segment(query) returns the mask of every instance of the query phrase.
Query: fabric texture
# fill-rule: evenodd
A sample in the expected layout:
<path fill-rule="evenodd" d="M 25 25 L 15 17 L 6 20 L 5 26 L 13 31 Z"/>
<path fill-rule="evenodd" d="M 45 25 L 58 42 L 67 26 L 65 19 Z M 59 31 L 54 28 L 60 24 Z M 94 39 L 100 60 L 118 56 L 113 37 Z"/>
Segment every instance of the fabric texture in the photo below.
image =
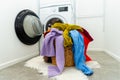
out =
<path fill-rule="evenodd" d="M 42 34 L 44 34 L 44 38 L 45 36 L 45 35 L 49 33 L 51 31 L 49 30 L 48 30 Z"/>
<path fill-rule="evenodd" d="M 76 30 L 79 31 L 79 34 L 80 32 L 84 39 L 85 50 L 84 53 L 86 60 L 87 61 L 91 61 L 92 59 L 87 55 L 87 51 L 88 45 L 92 40 L 93 42 L 93 39 L 87 31 L 86 29 L 85 31 L 84 27 L 82 33 L 80 30 Z"/>
<path fill-rule="evenodd" d="M 78 29 L 81 31 L 83 31 L 81 27 L 77 25 L 67 24 L 60 23 L 56 23 L 50 27 L 55 28 L 56 28 L 62 31 L 63 31 L 64 43 L 64 47 L 71 46 L 72 46 L 72 41 L 70 36 L 69 35 L 69 31 L 73 30 Z"/>
<path fill-rule="evenodd" d="M 84 44 L 85 48 L 84 53 L 86 61 L 91 61 L 92 59 L 88 56 L 86 52 L 87 52 L 88 43 L 90 42 L 88 38 L 82 33 L 80 34 L 83 36 L 84 40 Z"/>
<path fill-rule="evenodd" d="M 72 30 L 71 32 L 70 30 L 70 36 L 72 37 L 73 43 L 73 48 L 72 49 L 74 56 L 75 67 L 80 70 L 86 75 L 92 75 L 93 73 L 93 71 L 88 67 L 87 66 L 85 63 L 85 59 L 84 52 L 85 49 L 84 42 L 82 35 L 76 30 Z"/>
<path fill-rule="evenodd" d="M 56 60 L 57 66 L 49 66 L 48 69 L 48 76 L 51 77 L 55 76 L 59 74 L 63 71 L 64 67 L 65 60 L 64 59 L 64 50 L 63 41 L 64 41 L 62 33 L 64 32 L 57 30 L 59 29 L 52 28 L 50 32 L 46 35 L 44 41 L 40 55 L 41 54 L 43 56 L 48 56 L 49 57 L 56 56 Z M 54 47 L 54 40 L 56 44 L 55 45 Z"/>
<path fill-rule="evenodd" d="M 86 29 L 82 28 L 83 31 L 82 31 L 78 29 L 76 30 L 84 34 L 89 40 L 89 41 L 93 41 L 94 40 L 91 35 L 90 35 Z"/>
<path fill-rule="evenodd" d="M 51 77 L 47 79 L 46 78 L 41 80 L 89 80 L 87 76 L 82 73 L 84 72 L 77 70 L 74 66 L 72 67 L 65 67 L 63 73 L 59 75 L 52 77 Z M 31 68 L 32 69 L 37 70 L 39 75 L 44 77 L 48 77 L 48 66 L 52 65 L 51 64 L 44 62 L 43 57 L 44 56 L 37 56 L 33 58 L 27 61 L 26 61 L 24 66 L 27 67 Z M 72 76 L 74 77 L 71 77 Z"/>

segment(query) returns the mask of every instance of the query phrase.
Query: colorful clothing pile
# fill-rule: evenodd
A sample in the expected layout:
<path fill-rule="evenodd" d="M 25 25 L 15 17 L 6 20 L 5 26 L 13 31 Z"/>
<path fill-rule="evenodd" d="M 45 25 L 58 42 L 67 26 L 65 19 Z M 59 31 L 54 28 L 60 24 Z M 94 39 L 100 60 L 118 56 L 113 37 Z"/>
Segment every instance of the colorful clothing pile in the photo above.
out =
<path fill-rule="evenodd" d="M 51 26 L 51 30 L 50 30 L 46 32 L 44 37 L 45 37 L 41 52 L 39 53 L 43 56 L 53 57 L 54 55 L 56 58 L 56 64 L 57 62 L 56 66 L 49 66 L 48 69 L 48 73 L 49 77 L 55 76 L 59 74 L 61 74 L 64 69 L 65 60 L 64 55 L 64 48 L 70 46 L 72 46 L 72 49 L 74 57 L 75 67 L 80 70 L 85 74 L 88 75 L 92 75 L 93 73 L 93 72 L 90 68 L 86 66 L 85 62 L 87 61 L 91 61 L 91 59 L 87 54 L 87 49 L 89 42 L 93 41 L 93 39 L 85 29 L 79 26 L 75 25 L 66 24 L 60 23 L 55 23 L 55 24 Z M 54 43 L 55 40 L 55 45 Z"/>
<path fill-rule="evenodd" d="M 76 25 L 72 25 L 60 23 L 55 23 L 55 24 L 50 27 L 53 28 L 57 28 L 59 30 L 63 31 L 64 43 L 64 47 L 71 46 L 72 46 L 72 40 L 70 36 L 69 35 L 69 31 L 73 30 L 78 29 L 82 31 L 82 28 Z"/>

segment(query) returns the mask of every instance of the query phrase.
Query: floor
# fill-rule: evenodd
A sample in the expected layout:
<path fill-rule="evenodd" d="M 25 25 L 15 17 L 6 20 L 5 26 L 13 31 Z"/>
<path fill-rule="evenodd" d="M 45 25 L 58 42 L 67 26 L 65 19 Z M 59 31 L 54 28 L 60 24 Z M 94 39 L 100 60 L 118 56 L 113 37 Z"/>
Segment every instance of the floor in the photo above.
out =
<path fill-rule="evenodd" d="M 94 60 L 99 62 L 101 66 L 102 67 L 98 69 L 94 69 L 94 73 L 93 75 L 88 77 L 89 79 L 90 80 L 120 80 L 120 62 L 117 61 L 107 54 L 103 52 L 88 52 L 88 53 L 91 57 Z M 40 76 L 40 75 L 36 70 L 25 67 L 24 68 L 25 61 L 23 62 L 21 62 L 7 68 L 0 71 L 0 80 L 50 80 L 45 76 Z"/>

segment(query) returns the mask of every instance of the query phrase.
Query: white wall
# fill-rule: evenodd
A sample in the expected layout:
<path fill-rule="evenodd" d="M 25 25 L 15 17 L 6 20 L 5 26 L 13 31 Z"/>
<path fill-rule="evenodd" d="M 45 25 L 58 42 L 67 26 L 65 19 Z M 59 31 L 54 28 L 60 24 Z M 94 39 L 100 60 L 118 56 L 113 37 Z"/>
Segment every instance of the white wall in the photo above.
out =
<path fill-rule="evenodd" d="M 103 12 L 104 4 L 103 5 L 104 0 L 75 0 L 76 4 L 76 11 L 77 9 L 76 16 L 79 17 L 92 17 L 95 16 L 93 17 L 99 16 L 103 16 Z"/>
<path fill-rule="evenodd" d="M 77 19 L 77 24 L 81 26 L 87 30 L 93 38 L 94 39 L 89 45 L 88 50 L 93 50 L 102 51 L 104 47 L 104 38 L 103 25 L 103 17 L 97 17 L 93 18 L 81 18 Z"/>
<path fill-rule="evenodd" d="M 85 28 L 91 35 L 94 39 L 95 40 L 90 43 L 88 48 L 90 49 L 88 50 L 101 50 L 99 51 L 103 50 L 104 46 L 104 0 L 76 0 L 76 5 L 75 3 L 76 11 L 76 24 L 77 24 Z"/>
<path fill-rule="evenodd" d="M 120 1 L 118 0 L 106 0 L 106 3 L 105 6 L 106 4 L 105 9 L 105 45 L 106 51 L 116 58 L 117 59 L 119 59 L 120 61 Z"/>
<path fill-rule="evenodd" d="M 120 1 L 116 0 L 76 0 L 76 6 L 75 4 L 76 10 L 76 24 L 81 25 L 83 27 L 93 36 L 94 40 L 89 46 L 89 50 L 101 50 L 106 52 L 112 56 L 116 59 L 118 59 L 120 62 L 120 19 L 119 21 L 120 17 Z"/>
<path fill-rule="evenodd" d="M 30 46 L 22 44 L 18 39 L 15 33 L 14 26 L 14 21 L 16 16 L 20 11 L 24 9 L 28 9 L 32 10 L 38 14 L 38 1 L 40 0 L 11 0 L 13 1 L 9 0 L 2 0 L 0 3 L 0 69 L 1 69 L 8 66 L 9 65 L 13 64 L 22 60 L 30 57 L 34 55 L 38 54 L 38 44 Z"/>

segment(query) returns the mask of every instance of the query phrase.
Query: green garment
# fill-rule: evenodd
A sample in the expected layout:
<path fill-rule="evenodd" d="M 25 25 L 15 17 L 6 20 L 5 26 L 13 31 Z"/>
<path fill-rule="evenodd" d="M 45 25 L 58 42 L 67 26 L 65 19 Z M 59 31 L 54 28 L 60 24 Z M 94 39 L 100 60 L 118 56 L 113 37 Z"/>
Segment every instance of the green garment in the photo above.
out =
<path fill-rule="evenodd" d="M 56 28 L 63 31 L 64 43 L 64 47 L 71 46 L 72 46 L 72 40 L 70 36 L 69 35 L 69 31 L 77 29 L 81 29 L 80 30 L 83 31 L 82 29 L 83 28 L 77 25 L 68 24 L 60 23 L 55 23 L 55 24 L 50 27 L 52 28 Z"/>

